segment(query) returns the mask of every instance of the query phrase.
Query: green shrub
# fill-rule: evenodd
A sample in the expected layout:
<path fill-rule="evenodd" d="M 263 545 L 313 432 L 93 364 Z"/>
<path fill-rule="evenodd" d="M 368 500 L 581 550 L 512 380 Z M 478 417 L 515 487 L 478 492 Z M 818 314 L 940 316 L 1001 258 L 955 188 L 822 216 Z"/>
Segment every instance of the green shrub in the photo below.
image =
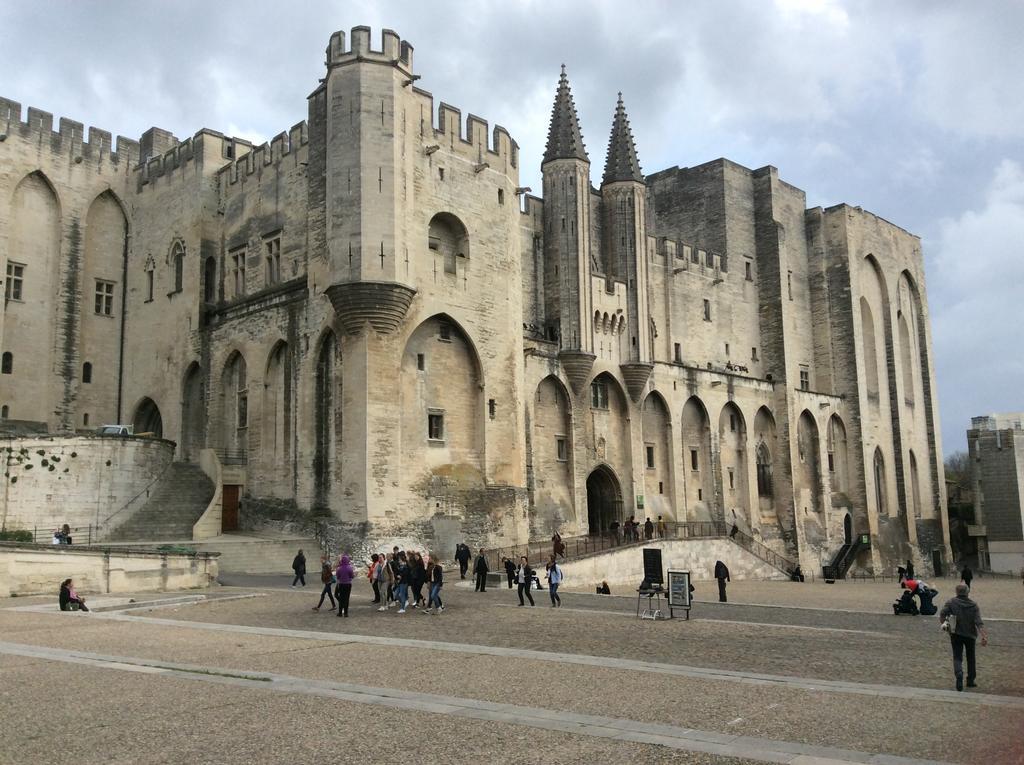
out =
<path fill-rule="evenodd" d="M 0 541 L 27 542 L 29 543 L 34 542 L 32 532 L 25 530 L 7 530 L 5 531 L 0 531 Z"/>

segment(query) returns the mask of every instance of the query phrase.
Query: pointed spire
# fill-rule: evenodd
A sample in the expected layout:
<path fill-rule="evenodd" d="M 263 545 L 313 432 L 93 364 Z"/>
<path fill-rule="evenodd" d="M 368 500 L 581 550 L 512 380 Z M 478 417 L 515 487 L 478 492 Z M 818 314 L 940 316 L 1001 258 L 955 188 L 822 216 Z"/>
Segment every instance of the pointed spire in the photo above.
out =
<path fill-rule="evenodd" d="M 637 157 L 635 145 L 630 128 L 621 92 L 618 95 L 618 100 L 612 127 L 602 185 L 618 181 L 632 181 L 643 182 L 644 180 Z"/>
<path fill-rule="evenodd" d="M 551 118 L 548 137 L 543 162 L 563 158 L 578 159 L 589 162 L 579 125 L 578 117 L 570 89 L 564 64 L 563 63 Z"/>

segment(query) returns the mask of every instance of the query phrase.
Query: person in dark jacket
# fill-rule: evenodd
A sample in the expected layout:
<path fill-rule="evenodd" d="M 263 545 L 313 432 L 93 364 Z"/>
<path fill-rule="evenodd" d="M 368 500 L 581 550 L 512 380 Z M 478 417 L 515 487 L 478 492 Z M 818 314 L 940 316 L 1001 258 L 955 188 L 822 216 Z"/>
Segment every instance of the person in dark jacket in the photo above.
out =
<path fill-rule="evenodd" d="M 311 610 L 318 611 L 322 607 L 325 597 L 330 599 L 332 611 L 335 609 L 336 605 L 332 592 L 332 586 L 335 581 L 334 573 L 332 569 L 327 555 L 321 556 L 321 580 L 323 587 L 318 604 Z"/>
<path fill-rule="evenodd" d="M 714 575 L 718 583 L 719 597 L 719 602 L 727 602 L 726 589 L 726 583 L 730 581 L 730 576 L 728 567 L 720 560 L 715 563 Z"/>
<path fill-rule="evenodd" d="M 300 583 L 304 588 L 306 585 L 305 581 L 306 567 L 306 562 L 303 550 L 300 549 L 293 560 L 292 567 L 295 576 L 291 585 L 295 589 L 296 583 Z"/>
<path fill-rule="evenodd" d="M 483 549 L 480 549 L 479 554 L 475 560 L 473 569 L 475 576 L 475 592 L 486 592 L 486 579 L 489 569 Z"/>
<path fill-rule="evenodd" d="M 651 540 L 654 535 L 654 524 L 648 516 L 644 524 L 644 536 L 646 540 Z"/>
<path fill-rule="evenodd" d="M 971 569 L 965 564 L 961 571 L 961 578 L 964 584 L 966 584 L 970 589 L 973 578 L 973 573 Z"/>
<path fill-rule="evenodd" d="M 967 661 L 967 687 L 976 687 L 976 671 L 975 648 L 977 638 L 980 634 L 982 647 L 987 645 L 987 635 L 978 605 L 968 597 L 969 589 L 966 584 L 957 584 L 955 597 L 947 601 L 939 613 L 939 618 L 944 630 L 949 632 L 953 656 L 953 666 L 957 691 L 962 691 L 964 686 L 962 659 L 965 652 Z"/>
<path fill-rule="evenodd" d="M 556 557 L 560 556 L 564 559 L 566 556 L 566 544 L 563 542 L 559 533 L 555 532 L 552 538 L 553 552 Z"/>
<path fill-rule="evenodd" d="M 516 570 L 515 563 L 509 558 L 503 558 L 503 565 L 506 573 L 508 589 L 512 589 L 514 585 L 514 581 Z"/>
<path fill-rule="evenodd" d="M 75 591 L 72 578 L 68 578 L 62 582 L 59 592 L 59 606 L 61 611 L 78 610 L 87 612 L 90 610 L 86 607 L 84 598 L 79 597 Z"/>
<path fill-rule="evenodd" d="M 411 553 L 410 570 L 412 593 L 413 607 L 419 607 L 425 604 L 423 593 L 423 587 L 426 582 L 427 572 L 421 553 L 415 552 Z"/>
<path fill-rule="evenodd" d="M 456 548 L 455 559 L 459 566 L 460 570 L 460 578 L 465 579 L 471 557 L 471 552 L 468 546 L 463 543 L 459 543 Z"/>
<path fill-rule="evenodd" d="M 435 613 L 439 614 L 443 612 L 444 608 L 441 600 L 440 593 L 443 583 L 443 569 L 441 564 L 431 555 L 427 568 L 427 572 L 430 585 L 427 607 L 420 613 L 429 614 L 436 605 Z"/>
<path fill-rule="evenodd" d="M 524 606 L 524 593 L 529 600 L 531 607 L 536 606 L 530 591 L 533 581 L 535 577 L 535 573 L 528 563 L 528 558 L 522 555 L 520 565 L 517 570 L 516 579 L 518 586 L 518 596 L 520 601 L 519 606 Z"/>

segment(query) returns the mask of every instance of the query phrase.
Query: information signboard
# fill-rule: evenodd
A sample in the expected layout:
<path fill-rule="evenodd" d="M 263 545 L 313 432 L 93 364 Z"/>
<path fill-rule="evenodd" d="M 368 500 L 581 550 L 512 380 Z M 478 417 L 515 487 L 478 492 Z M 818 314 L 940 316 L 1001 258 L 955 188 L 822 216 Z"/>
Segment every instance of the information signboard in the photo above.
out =
<path fill-rule="evenodd" d="M 691 604 L 690 579 L 690 571 L 668 570 L 668 598 L 670 615 L 675 607 L 686 610 L 688 620 Z"/>

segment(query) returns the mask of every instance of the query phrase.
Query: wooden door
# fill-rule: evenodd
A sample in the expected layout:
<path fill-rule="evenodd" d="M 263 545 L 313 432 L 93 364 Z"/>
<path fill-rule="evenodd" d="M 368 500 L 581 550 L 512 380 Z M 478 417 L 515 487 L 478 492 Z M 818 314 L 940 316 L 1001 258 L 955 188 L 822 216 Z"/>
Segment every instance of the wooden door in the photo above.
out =
<path fill-rule="evenodd" d="M 224 485 L 222 488 L 222 532 L 238 531 L 239 502 L 240 485 Z"/>

